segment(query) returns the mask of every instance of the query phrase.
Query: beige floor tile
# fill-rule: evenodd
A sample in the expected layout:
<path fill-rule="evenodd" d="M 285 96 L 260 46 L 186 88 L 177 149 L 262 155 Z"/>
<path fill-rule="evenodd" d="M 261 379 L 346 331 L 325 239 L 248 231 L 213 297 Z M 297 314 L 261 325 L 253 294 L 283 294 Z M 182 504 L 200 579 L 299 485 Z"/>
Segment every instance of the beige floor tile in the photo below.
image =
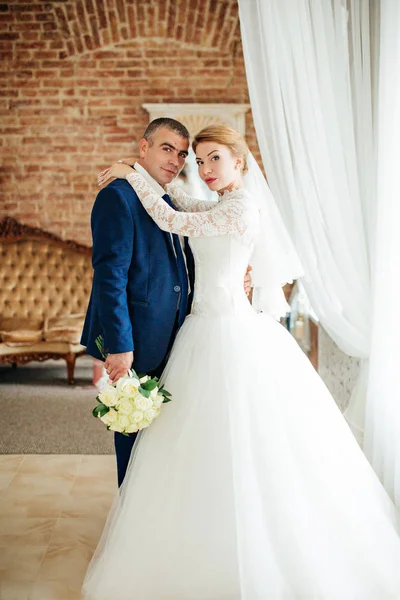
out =
<path fill-rule="evenodd" d="M 106 518 L 109 511 L 116 496 L 116 493 L 109 492 L 111 493 L 104 495 L 92 495 L 88 496 L 76 495 L 68 495 L 63 497 L 63 501 L 61 514 L 61 518 L 86 518 Z"/>
<path fill-rule="evenodd" d="M 33 492 L 25 488 L 21 489 L 17 487 L 10 488 L 9 486 L 2 494 L 0 500 L 0 513 L 2 517 L 22 517 L 45 518 L 56 518 L 60 515 L 68 494 L 49 493 L 44 495 Z"/>
<path fill-rule="evenodd" d="M 88 455 L 82 457 L 82 461 L 79 467 L 78 476 L 100 477 L 104 477 L 108 479 L 114 476 L 116 480 L 117 475 L 116 460 L 114 455 L 103 455 L 99 456 L 95 455 L 90 456 Z"/>
<path fill-rule="evenodd" d="M 11 482 L 15 476 L 14 472 L 11 471 L 9 472 L 0 473 L 0 492 L 2 492 L 7 489 L 8 489 Z"/>
<path fill-rule="evenodd" d="M 78 455 L 27 455 L 19 468 L 19 473 L 30 474 L 47 477 L 52 475 L 61 476 L 59 475 L 75 476 L 82 461 L 82 456 Z"/>
<path fill-rule="evenodd" d="M 25 518 L 5 517 L 0 519 L 0 546 L 4 547 L 25 546 L 43 546 L 48 544 L 51 537 L 57 521 L 56 519 Z"/>
<path fill-rule="evenodd" d="M 9 486 L 12 480 L 15 476 L 18 470 L 24 459 L 24 455 L 0 455 L 0 494 L 4 492 Z"/>
<path fill-rule="evenodd" d="M 35 581 L 41 567 L 42 561 L 48 546 L 27 546 L 25 547 L 0 547 L 0 581 L 25 581 L 30 582 Z"/>
<path fill-rule="evenodd" d="M 100 495 L 107 497 L 113 497 L 117 490 L 117 483 L 111 479 L 105 478 L 103 476 L 95 477 L 91 477 L 79 475 L 75 479 L 71 491 L 71 496 L 79 496 Z"/>
<path fill-rule="evenodd" d="M 81 585 L 89 563 L 94 551 L 84 544 L 77 544 L 71 547 L 55 546 L 50 545 L 47 550 L 39 572 L 37 581 L 51 581 L 66 582 L 73 586 Z"/>
<path fill-rule="evenodd" d="M 15 581 L 4 581 L 0 583 L 0 600 L 30 600 L 32 592 L 33 592 L 34 584 L 33 582 Z"/>
<path fill-rule="evenodd" d="M 32 594 L 29 600 L 80 600 L 84 597 L 81 596 L 79 584 L 73 585 L 67 582 L 45 581 L 35 582 Z"/>
<path fill-rule="evenodd" d="M 87 546 L 90 550 L 95 550 L 99 540 L 105 524 L 105 518 L 99 518 L 93 519 L 87 518 L 64 518 L 59 519 L 52 533 L 50 541 L 50 547 L 53 548 L 73 547 L 79 545 Z"/>
<path fill-rule="evenodd" d="M 40 476 L 37 474 L 29 474 L 17 472 L 10 483 L 8 489 L 28 490 L 31 493 L 35 495 L 44 495 L 53 493 L 56 491 L 60 494 L 66 494 L 71 491 L 75 477 L 70 474 L 46 475 Z"/>
<path fill-rule="evenodd" d="M 26 455 L 0 455 L 0 473 L 10 472 L 10 471 L 15 473 L 23 461 Z"/>

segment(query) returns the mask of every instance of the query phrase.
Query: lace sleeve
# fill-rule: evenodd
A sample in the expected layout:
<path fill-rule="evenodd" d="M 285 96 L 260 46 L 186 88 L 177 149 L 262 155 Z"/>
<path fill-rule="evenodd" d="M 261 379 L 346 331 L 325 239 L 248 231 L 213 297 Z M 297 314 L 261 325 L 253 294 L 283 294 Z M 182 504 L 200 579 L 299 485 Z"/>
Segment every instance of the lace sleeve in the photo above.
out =
<path fill-rule="evenodd" d="M 125 177 L 134 189 L 147 212 L 162 230 L 191 237 L 199 237 L 232 234 L 243 236 L 251 230 L 258 217 L 258 210 L 246 197 L 243 190 L 239 190 L 216 204 L 212 209 L 205 212 L 178 212 L 171 208 L 151 187 L 139 173 L 133 172 Z"/>
<path fill-rule="evenodd" d="M 176 206 L 181 210 L 185 212 L 201 212 L 210 210 L 216 206 L 216 201 L 209 201 L 197 199 L 190 197 L 182 188 L 178 183 L 172 183 L 166 186 L 167 191 Z"/>

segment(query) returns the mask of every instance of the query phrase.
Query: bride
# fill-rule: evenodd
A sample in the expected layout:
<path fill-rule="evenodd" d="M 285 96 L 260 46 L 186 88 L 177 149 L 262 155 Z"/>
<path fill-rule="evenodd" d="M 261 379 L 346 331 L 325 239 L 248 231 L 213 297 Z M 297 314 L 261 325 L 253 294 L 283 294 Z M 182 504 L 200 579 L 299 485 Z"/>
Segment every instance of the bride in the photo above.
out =
<path fill-rule="evenodd" d="M 395 508 L 360 449 L 329 392 L 291 335 L 274 319 L 286 309 L 279 284 L 296 275 L 297 261 L 267 188 L 254 185 L 258 171 L 245 142 L 237 132 L 225 126 L 208 126 L 193 141 L 200 176 L 219 196 L 218 204 L 189 199 L 176 184 L 167 188 L 179 212 L 157 195 L 140 174 L 125 164 L 113 165 L 101 178 L 126 177 L 138 195 L 145 209 L 161 229 L 188 236 L 195 257 L 196 275 L 194 305 L 178 335 L 162 379 L 174 399 L 136 443 L 126 477 L 84 581 L 84 596 L 91 600 L 389 600 L 400 599 L 400 542 Z M 242 283 L 248 262 L 252 265 L 260 313 L 249 304 Z M 246 184 L 248 161 L 255 176 Z"/>

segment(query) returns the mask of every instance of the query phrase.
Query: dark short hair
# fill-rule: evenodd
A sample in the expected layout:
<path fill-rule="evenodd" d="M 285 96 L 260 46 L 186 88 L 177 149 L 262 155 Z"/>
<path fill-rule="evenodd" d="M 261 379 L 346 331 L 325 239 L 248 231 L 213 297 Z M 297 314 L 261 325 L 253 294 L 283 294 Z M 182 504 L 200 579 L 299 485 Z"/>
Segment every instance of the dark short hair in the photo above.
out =
<path fill-rule="evenodd" d="M 166 128 L 184 138 L 189 140 L 190 136 L 188 130 L 183 124 L 176 120 L 171 118 L 165 117 L 161 117 L 153 120 L 147 127 L 142 137 L 150 142 L 152 142 L 151 138 L 158 129 L 162 128 Z"/>

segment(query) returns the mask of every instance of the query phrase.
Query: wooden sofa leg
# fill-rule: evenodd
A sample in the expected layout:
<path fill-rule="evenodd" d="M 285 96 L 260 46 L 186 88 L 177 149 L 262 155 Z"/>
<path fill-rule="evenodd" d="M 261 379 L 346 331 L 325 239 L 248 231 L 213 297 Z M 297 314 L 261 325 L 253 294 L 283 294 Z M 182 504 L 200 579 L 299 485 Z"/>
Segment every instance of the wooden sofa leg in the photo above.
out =
<path fill-rule="evenodd" d="M 72 386 L 75 382 L 74 375 L 74 371 L 76 359 L 76 354 L 72 353 L 68 353 L 65 357 L 65 358 L 67 365 L 67 369 L 68 383 Z"/>

